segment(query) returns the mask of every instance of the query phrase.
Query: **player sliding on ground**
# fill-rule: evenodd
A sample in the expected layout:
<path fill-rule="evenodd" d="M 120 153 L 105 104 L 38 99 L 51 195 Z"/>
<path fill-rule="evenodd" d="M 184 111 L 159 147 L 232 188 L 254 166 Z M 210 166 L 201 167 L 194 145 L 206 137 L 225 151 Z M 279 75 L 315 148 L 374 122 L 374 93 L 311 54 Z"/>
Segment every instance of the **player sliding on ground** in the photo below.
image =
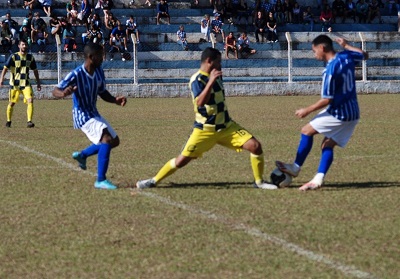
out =
<path fill-rule="evenodd" d="M 327 35 L 320 35 L 313 40 L 312 45 L 312 49 L 317 60 L 321 60 L 327 63 L 323 76 L 321 99 L 315 103 L 307 107 L 296 110 L 295 115 L 300 118 L 303 118 L 315 111 L 326 107 L 301 129 L 301 136 L 295 160 L 293 164 L 288 164 L 278 161 L 276 162 L 276 166 L 283 172 L 287 173 L 294 177 L 298 176 L 299 172 L 309 153 L 312 147 L 314 134 L 323 134 L 324 138 L 321 145 L 322 151 L 320 162 L 317 173 L 312 180 L 298 189 L 303 191 L 316 189 L 322 186 L 325 176 L 329 169 L 333 161 L 334 157 L 333 148 L 337 145 L 343 148 L 347 144 L 359 120 L 360 115 L 356 92 L 355 71 L 355 63 L 364 59 L 368 59 L 368 54 L 360 49 L 352 46 L 343 38 L 338 38 L 337 43 L 346 50 L 336 53 L 333 48 L 333 42 Z"/>
<path fill-rule="evenodd" d="M 217 144 L 230 148 L 239 152 L 244 149 L 249 151 L 251 164 L 255 181 L 254 187 L 265 189 L 277 189 L 277 186 L 263 182 L 264 158 L 263 151 L 260 142 L 251 134 L 230 118 L 225 101 L 225 97 L 222 79 L 221 62 L 221 53 L 217 50 L 213 48 L 207 48 L 202 53 L 200 70 L 191 77 L 189 84 L 191 91 L 196 117 L 192 133 L 180 155 L 166 163 L 153 178 L 136 182 L 137 188 L 145 188 L 154 187 L 163 179 L 174 173 L 178 169 L 183 167 L 188 164 L 191 160 L 199 157 Z"/>

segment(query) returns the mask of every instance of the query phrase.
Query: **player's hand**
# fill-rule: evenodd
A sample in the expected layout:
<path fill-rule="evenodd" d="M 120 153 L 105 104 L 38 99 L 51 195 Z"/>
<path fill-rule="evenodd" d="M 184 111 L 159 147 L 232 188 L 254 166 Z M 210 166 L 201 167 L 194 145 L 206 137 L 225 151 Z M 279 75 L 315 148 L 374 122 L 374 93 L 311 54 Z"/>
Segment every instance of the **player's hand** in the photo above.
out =
<path fill-rule="evenodd" d="M 305 117 L 310 113 L 306 110 L 308 109 L 302 108 L 297 110 L 296 109 L 295 115 L 299 118 L 303 118 Z"/>
<path fill-rule="evenodd" d="M 63 96 L 64 94 L 63 98 L 64 97 L 71 95 L 76 89 L 77 91 L 77 86 L 73 86 L 71 85 L 69 86 L 63 90 Z"/>
<path fill-rule="evenodd" d="M 345 48 L 345 47 L 348 43 L 344 38 L 338 37 L 336 40 L 336 41 L 341 47 Z"/>
<path fill-rule="evenodd" d="M 37 84 L 37 91 L 41 91 L 42 88 L 40 84 Z"/>
<path fill-rule="evenodd" d="M 117 98 L 116 96 L 116 104 L 121 106 L 125 106 L 125 105 L 127 101 L 126 97 L 122 96 L 118 96 Z"/>
<path fill-rule="evenodd" d="M 213 69 L 210 73 L 210 80 L 211 78 L 214 82 L 218 77 L 222 76 L 222 71 L 217 69 Z"/>

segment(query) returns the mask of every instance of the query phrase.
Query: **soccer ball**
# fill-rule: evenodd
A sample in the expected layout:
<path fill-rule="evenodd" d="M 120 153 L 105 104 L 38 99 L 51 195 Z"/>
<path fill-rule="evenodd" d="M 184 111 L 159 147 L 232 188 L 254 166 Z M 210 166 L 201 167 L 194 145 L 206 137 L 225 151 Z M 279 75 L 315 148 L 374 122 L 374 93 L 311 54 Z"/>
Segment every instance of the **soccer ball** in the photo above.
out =
<path fill-rule="evenodd" d="M 292 176 L 291 176 L 288 174 L 282 172 L 277 168 L 275 169 L 274 169 L 270 176 L 270 178 L 273 184 L 279 187 L 287 187 L 291 184 L 292 180 Z"/>

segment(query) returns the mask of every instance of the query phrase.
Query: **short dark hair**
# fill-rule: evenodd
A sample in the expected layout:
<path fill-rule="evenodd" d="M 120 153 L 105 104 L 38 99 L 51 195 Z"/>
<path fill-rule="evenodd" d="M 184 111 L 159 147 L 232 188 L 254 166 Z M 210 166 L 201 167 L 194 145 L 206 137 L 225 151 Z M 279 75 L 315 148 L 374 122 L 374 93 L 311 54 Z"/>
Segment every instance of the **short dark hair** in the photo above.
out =
<path fill-rule="evenodd" d="M 202 63 L 206 61 L 209 57 L 210 58 L 212 62 L 213 61 L 220 57 L 221 55 L 220 51 L 216 49 L 211 47 L 207 47 L 202 53 L 201 57 L 201 61 Z"/>
<path fill-rule="evenodd" d="M 331 38 L 326 35 L 319 35 L 312 41 L 312 45 L 316 46 L 321 45 L 323 45 L 327 51 L 333 51 L 333 42 Z"/>
<path fill-rule="evenodd" d="M 84 50 L 84 57 L 86 58 L 90 56 L 98 53 L 102 53 L 103 51 L 103 47 L 101 45 L 93 43 L 94 42 L 89 42 L 85 45 Z"/>

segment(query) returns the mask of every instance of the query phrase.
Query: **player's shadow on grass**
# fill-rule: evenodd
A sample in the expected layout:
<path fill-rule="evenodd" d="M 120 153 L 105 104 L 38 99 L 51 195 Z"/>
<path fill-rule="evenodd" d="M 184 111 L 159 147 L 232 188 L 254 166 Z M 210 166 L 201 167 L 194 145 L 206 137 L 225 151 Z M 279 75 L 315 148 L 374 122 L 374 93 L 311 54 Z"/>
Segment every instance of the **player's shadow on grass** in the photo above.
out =
<path fill-rule="evenodd" d="M 189 188 L 193 188 L 200 187 L 218 189 L 236 189 L 249 188 L 253 188 L 253 184 L 252 184 L 248 182 L 206 182 L 184 183 L 175 183 L 172 182 L 168 183 L 163 183 L 156 187 L 166 189 L 171 188 L 182 188 L 180 189 Z"/>

